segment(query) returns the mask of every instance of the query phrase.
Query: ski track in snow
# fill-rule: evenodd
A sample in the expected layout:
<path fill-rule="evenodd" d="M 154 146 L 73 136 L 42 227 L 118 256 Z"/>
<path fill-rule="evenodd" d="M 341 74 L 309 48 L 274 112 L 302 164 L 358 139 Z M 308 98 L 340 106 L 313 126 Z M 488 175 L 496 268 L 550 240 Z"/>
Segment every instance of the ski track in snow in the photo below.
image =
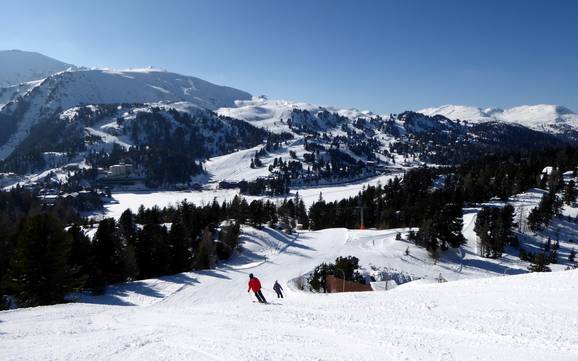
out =
<path fill-rule="evenodd" d="M 332 229 L 289 236 L 268 228 L 260 230 L 244 226 L 242 236 L 244 250 L 216 269 L 112 286 L 104 296 L 83 296 L 77 303 L 0 312 L 0 360 L 351 360 L 576 360 L 578 355 L 578 309 L 574 304 L 578 293 L 578 271 L 472 279 L 494 275 L 466 265 L 460 274 L 450 258 L 432 266 L 425 251 L 402 241 L 394 240 L 398 230 L 368 231 Z M 310 294 L 295 289 L 289 280 L 309 271 L 319 263 L 350 254 L 358 256 L 366 269 L 371 264 L 385 264 L 424 276 L 435 277 L 441 270 L 446 278 L 471 278 L 442 284 L 407 283 L 391 291 L 342 294 Z M 263 283 L 265 295 L 272 304 L 264 305 L 254 303 L 254 295 L 247 293 L 247 276 L 250 271 L 258 276 Z M 276 279 L 282 283 L 286 297 L 280 300 L 275 299 L 271 286 Z M 411 256 L 404 256 L 403 252 L 410 245 Z"/>

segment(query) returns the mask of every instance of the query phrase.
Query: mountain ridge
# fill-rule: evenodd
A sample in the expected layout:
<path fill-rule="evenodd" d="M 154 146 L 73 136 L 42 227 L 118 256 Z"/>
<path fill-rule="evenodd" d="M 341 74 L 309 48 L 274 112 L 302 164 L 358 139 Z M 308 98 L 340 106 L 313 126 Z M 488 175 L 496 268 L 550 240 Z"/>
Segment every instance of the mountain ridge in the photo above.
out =
<path fill-rule="evenodd" d="M 566 107 L 561 105 L 547 104 L 538 104 L 534 105 L 525 105 L 517 106 L 505 109 L 495 108 L 485 108 L 461 105 L 446 105 L 418 110 L 418 112 L 428 116 L 441 115 L 453 120 L 459 120 L 479 123 L 495 121 L 509 123 L 517 123 L 528 127 L 532 129 L 552 133 L 563 133 L 571 130 L 575 131 L 578 130 L 578 114 Z"/>
<path fill-rule="evenodd" d="M 29 175 L 55 166 L 54 153 L 58 153 L 59 162 L 86 163 L 105 168 L 116 162 L 142 162 L 144 158 L 162 161 L 175 160 L 178 153 L 186 152 L 190 171 L 164 177 L 153 177 L 161 183 L 188 183 L 189 177 L 203 172 L 202 165 L 210 157 L 235 153 L 245 149 L 246 154 L 233 164 L 227 163 L 229 176 L 217 174 L 214 178 L 226 186 L 240 185 L 250 193 L 261 193 L 269 189 L 281 194 L 291 186 L 350 181 L 397 169 L 428 164 L 447 165 L 458 164 L 489 153 L 558 147 L 578 141 L 578 120 L 572 111 L 562 106 L 525 106 L 508 109 L 448 106 L 381 116 L 370 112 L 282 100 L 270 100 L 263 96 L 254 97 L 244 91 L 156 68 L 134 68 L 123 70 L 104 68 L 75 68 L 58 72 L 43 79 L 0 89 L 0 102 L 8 101 L 0 110 L 0 170 Z M 160 172 L 157 166 L 145 166 L 142 173 Z M 520 125 L 525 118 L 530 125 Z M 225 184 L 231 181 L 244 184 Z"/>
<path fill-rule="evenodd" d="M 76 66 L 58 60 L 36 52 L 16 50 L 0 50 L 0 88 L 5 87 L 19 85 L 19 84 L 42 79 L 53 74 Z"/>
<path fill-rule="evenodd" d="M 41 81 L 30 83 L 28 87 L 18 87 L 15 94 L 9 95 L 10 100 L 4 107 L 0 107 L 0 124 L 4 123 L 4 128 L 0 133 L 0 158 L 4 159 L 12 153 L 35 125 L 60 112 L 78 106 L 90 104 L 134 104 L 168 102 L 187 102 L 204 109 L 214 110 L 221 107 L 234 105 L 235 100 L 252 98 L 249 93 L 230 87 L 216 85 L 199 78 L 153 69 L 112 70 L 108 69 L 76 69 L 61 72 L 51 75 Z"/>

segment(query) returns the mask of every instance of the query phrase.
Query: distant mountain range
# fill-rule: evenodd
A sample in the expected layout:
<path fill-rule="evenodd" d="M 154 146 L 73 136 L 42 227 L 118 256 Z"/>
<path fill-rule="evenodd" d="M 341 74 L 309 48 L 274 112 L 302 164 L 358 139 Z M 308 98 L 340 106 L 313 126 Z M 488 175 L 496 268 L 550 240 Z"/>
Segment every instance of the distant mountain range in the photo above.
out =
<path fill-rule="evenodd" d="M 239 157 L 243 162 L 226 166 L 235 170 L 235 179 L 244 179 L 245 169 L 263 169 L 249 173 L 274 178 L 286 185 L 344 181 L 367 176 L 387 167 L 409 167 L 420 164 L 456 164 L 490 153 L 561 146 L 578 140 L 578 115 L 561 106 L 547 105 L 525 106 L 503 110 L 450 105 L 384 116 L 352 109 L 340 109 L 310 104 L 256 97 L 237 89 L 213 84 L 201 79 L 152 68 L 123 70 L 89 69 L 72 66 L 36 53 L 16 51 L 0 51 L 0 172 L 36 173 L 71 163 L 106 167 L 115 162 L 141 163 L 140 173 L 155 179 L 151 184 L 182 183 L 203 171 L 202 163 L 209 157 L 237 152 L 243 149 L 255 148 L 255 155 Z M 163 167 L 172 169 L 169 175 Z"/>
<path fill-rule="evenodd" d="M 515 107 L 507 109 L 491 108 L 481 108 L 459 105 L 446 105 L 439 107 L 422 109 L 417 111 L 425 115 L 441 115 L 453 120 L 462 120 L 477 123 L 496 121 L 507 123 L 515 123 L 540 131 L 556 133 L 561 133 L 578 130 L 578 115 L 571 110 L 563 106 L 557 105 L 540 104 L 527 106 L 529 105 Z"/>

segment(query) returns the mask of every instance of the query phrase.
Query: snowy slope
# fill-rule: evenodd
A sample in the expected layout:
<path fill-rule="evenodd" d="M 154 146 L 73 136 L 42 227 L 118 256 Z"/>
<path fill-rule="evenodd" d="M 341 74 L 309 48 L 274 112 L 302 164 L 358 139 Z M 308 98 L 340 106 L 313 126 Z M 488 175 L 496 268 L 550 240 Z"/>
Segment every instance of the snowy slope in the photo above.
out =
<path fill-rule="evenodd" d="M 578 131 L 578 114 L 565 107 L 557 105 L 540 104 L 529 106 L 527 105 L 515 107 L 503 110 L 498 108 L 481 108 L 459 105 L 446 105 L 439 107 L 422 109 L 417 112 L 427 115 L 442 115 L 453 120 L 458 119 L 478 123 L 494 121 L 520 124 L 535 130 L 555 133 L 559 133 L 570 130 Z"/>
<path fill-rule="evenodd" d="M 338 255 L 356 254 L 365 266 L 391 264 L 422 276 L 443 272 L 444 276 L 459 275 L 455 262 L 444 260 L 434 267 L 423 250 L 411 248 L 411 256 L 404 256 L 405 241 L 395 241 L 395 231 L 351 231 L 336 229 L 301 234 L 296 239 L 266 228 L 262 231 L 245 228 L 243 234 L 245 251 L 238 257 L 214 270 L 130 283 L 113 287 L 103 296 L 82 298 L 79 303 L 0 312 L 0 360 L 160 360 L 381 360 L 385 359 L 400 360 L 575 360 L 578 356 L 578 311 L 574 301 L 578 295 L 578 271 L 463 280 L 441 284 L 408 283 L 391 291 L 324 295 L 305 293 L 292 288 L 287 281 L 308 271 L 320 262 L 334 259 Z M 271 305 L 254 304 L 252 294 L 246 293 L 247 275 L 250 271 L 260 277 Z M 286 299 L 274 299 L 270 287 L 277 278 L 285 289 Z"/>
<path fill-rule="evenodd" d="M 39 85 L 43 81 L 42 80 L 37 80 L 10 86 L 4 87 L 5 88 L 0 87 L 0 110 L 7 104 L 17 99 L 18 97 L 23 95 L 33 88 Z"/>
<path fill-rule="evenodd" d="M 151 102 L 186 102 L 190 105 L 213 110 L 220 107 L 233 105 L 236 99 L 249 99 L 251 94 L 232 88 L 213 84 L 198 78 L 176 74 L 156 69 L 136 69 L 121 71 L 102 69 L 87 70 L 83 69 L 62 72 L 51 76 L 27 89 L 18 100 L 0 109 L 7 116 L 16 117 L 16 130 L 0 148 L 0 159 L 6 158 L 27 136 L 33 126 L 57 113 L 80 105 L 91 104 L 118 104 L 122 103 L 135 104 Z M 13 90 L 4 95 L 5 100 L 15 99 Z"/>
<path fill-rule="evenodd" d="M 72 65 L 61 62 L 57 60 L 38 53 L 18 50 L 0 50 L 0 88 L 42 79 L 48 76 L 72 67 Z"/>
<path fill-rule="evenodd" d="M 332 107 L 327 107 L 301 102 L 297 102 L 282 100 L 270 100 L 264 96 L 257 96 L 249 100 L 244 100 L 236 101 L 234 107 L 224 107 L 217 110 L 217 113 L 223 115 L 247 121 L 257 127 L 261 127 L 273 132 L 289 131 L 287 120 L 291 118 L 293 110 L 304 110 L 314 113 L 326 111 L 345 117 L 352 119 L 356 119 L 360 117 L 370 118 L 375 115 L 368 111 L 360 111 L 356 109 L 340 109 Z"/>
<path fill-rule="evenodd" d="M 140 103 L 164 101 L 186 101 L 208 109 L 213 109 L 234 104 L 234 100 L 251 98 L 248 93 L 232 88 L 213 84 L 198 78 L 178 74 L 152 68 L 145 69 L 132 69 L 119 71 L 108 69 L 99 69 L 68 71 L 52 76 L 42 83 L 41 87 L 50 92 L 50 96 L 44 99 L 44 106 L 51 108 L 61 107 L 65 109 L 82 104 Z"/>

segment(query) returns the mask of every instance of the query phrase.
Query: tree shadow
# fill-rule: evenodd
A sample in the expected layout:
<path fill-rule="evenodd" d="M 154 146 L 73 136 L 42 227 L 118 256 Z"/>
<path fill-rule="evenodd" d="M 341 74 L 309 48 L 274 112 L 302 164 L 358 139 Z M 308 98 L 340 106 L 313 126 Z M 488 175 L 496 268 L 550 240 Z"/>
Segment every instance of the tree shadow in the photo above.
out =
<path fill-rule="evenodd" d="M 178 273 L 180 274 L 176 274 L 167 276 L 163 276 L 159 277 L 160 280 L 174 283 L 179 284 L 187 285 L 191 285 L 199 283 L 199 281 L 195 278 L 191 277 L 191 273 Z"/>
<path fill-rule="evenodd" d="M 527 273 L 528 271 L 522 269 L 509 267 L 509 266 L 492 262 L 489 259 L 488 261 L 481 259 L 465 259 L 463 262 L 464 267 L 476 268 L 499 274 L 506 274 L 510 275 Z"/>
<path fill-rule="evenodd" d="M 108 286 L 104 293 L 100 295 L 93 295 L 87 292 L 79 293 L 71 296 L 71 300 L 77 303 L 93 304 L 119 306 L 135 306 L 138 304 L 127 301 L 129 297 L 151 297 L 160 299 L 165 296 L 146 283 L 141 281 L 136 281 L 128 283 Z"/>
<path fill-rule="evenodd" d="M 231 278 L 225 275 L 220 273 L 215 270 L 199 270 L 201 271 L 197 271 L 194 273 L 201 275 L 213 277 L 217 278 L 222 279 L 230 280 Z"/>
<path fill-rule="evenodd" d="M 537 254 L 545 252 L 545 243 L 549 237 L 551 240 L 551 248 L 558 240 L 559 244 L 559 249 L 557 250 L 558 260 L 557 264 L 564 265 L 570 265 L 571 263 L 568 258 L 572 250 L 578 250 L 578 220 L 572 217 L 564 216 L 554 217 L 549 225 L 538 232 L 534 233 L 517 234 L 520 240 L 520 247 L 527 251 Z"/>
<path fill-rule="evenodd" d="M 160 300 L 168 296 L 160 292 L 156 286 L 163 282 L 168 282 L 178 284 L 185 286 L 200 283 L 197 279 L 186 273 L 175 274 L 175 275 L 158 277 L 158 279 L 152 279 L 112 285 L 108 286 L 104 294 L 100 295 L 94 295 L 88 292 L 75 293 L 68 298 L 72 301 L 78 303 L 107 305 L 120 306 L 136 306 L 139 304 L 128 301 L 131 299 L 151 298 Z"/>
<path fill-rule="evenodd" d="M 278 251 L 283 252 L 289 247 L 298 248 L 306 250 L 315 251 L 315 249 L 311 247 L 301 243 L 296 242 L 299 237 L 299 234 L 297 234 L 292 237 L 278 230 L 270 228 L 264 228 L 263 231 L 285 245 Z M 303 237 L 300 238 L 304 239 Z"/>

